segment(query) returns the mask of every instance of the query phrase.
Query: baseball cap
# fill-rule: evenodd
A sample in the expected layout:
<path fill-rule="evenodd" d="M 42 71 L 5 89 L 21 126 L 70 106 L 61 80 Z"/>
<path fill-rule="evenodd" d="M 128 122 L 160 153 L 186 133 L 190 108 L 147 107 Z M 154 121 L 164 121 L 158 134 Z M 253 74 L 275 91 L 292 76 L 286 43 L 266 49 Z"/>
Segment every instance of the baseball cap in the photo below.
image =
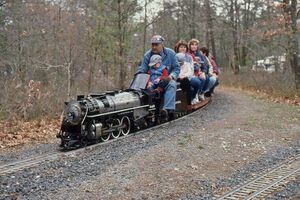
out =
<path fill-rule="evenodd" d="M 152 55 L 150 59 L 149 67 L 150 65 L 150 67 L 153 66 L 158 63 L 162 61 L 162 57 L 159 55 Z"/>
<path fill-rule="evenodd" d="M 158 35 L 154 35 L 151 39 L 151 43 L 154 44 L 158 44 L 163 43 L 164 39 L 162 36 Z"/>
<path fill-rule="evenodd" d="M 185 54 L 183 53 L 178 53 L 176 54 L 176 58 L 177 58 L 179 63 L 184 63 L 185 59 Z"/>

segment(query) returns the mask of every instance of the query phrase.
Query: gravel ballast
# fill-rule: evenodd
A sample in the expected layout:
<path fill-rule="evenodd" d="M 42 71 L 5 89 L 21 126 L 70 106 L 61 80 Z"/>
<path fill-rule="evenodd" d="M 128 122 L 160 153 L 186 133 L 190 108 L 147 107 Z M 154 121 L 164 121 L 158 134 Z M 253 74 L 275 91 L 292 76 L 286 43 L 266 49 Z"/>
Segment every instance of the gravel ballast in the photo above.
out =
<path fill-rule="evenodd" d="M 124 139 L 105 144 L 94 149 L 85 151 L 77 155 L 62 158 L 53 162 L 45 162 L 37 166 L 8 175 L 1 176 L 0 183 L 0 199 L 143 199 L 210 199 L 216 194 L 223 194 L 248 179 L 256 176 L 263 171 L 285 160 L 298 154 L 300 148 L 298 123 L 299 118 L 298 107 L 293 107 L 265 102 L 230 90 L 221 90 L 209 105 L 188 117 L 160 128 L 133 135 Z M 19 159 L 25 156 L 16 157 L 11 155 L 1 155 L 0 160 L 7 162 L 10 158 Z M 41 152 L 54 151 L 56 147 L 50 145 L 41 147 Z M 25 157 L 32 156 L 34 151 L 26 150 Z M 295 184 L 290 185 L 296 192 L 299 185 L 295 180 Z M 286 119 L 281 118 L 282 114 L 288 115 Z M 291 195 L 296 195 L 291 192 L 285 192 Z M 274 128 L 271 123 L 276 123 Z M 280 193 L 276 197 L 280 198 Z"/>

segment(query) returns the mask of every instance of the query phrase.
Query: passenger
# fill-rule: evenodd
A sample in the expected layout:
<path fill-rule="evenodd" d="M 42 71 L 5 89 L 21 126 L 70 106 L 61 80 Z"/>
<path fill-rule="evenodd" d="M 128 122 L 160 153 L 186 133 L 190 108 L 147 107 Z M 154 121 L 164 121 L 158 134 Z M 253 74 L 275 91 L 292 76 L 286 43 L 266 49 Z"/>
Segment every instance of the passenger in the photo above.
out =
<path fill-rule="evenodd" d="M 179 83 L 180 81 L 181 87 L 182 89 L 187 92 L 187 99 L 188 109 L 191 109 L 191 106 L 189 105 L 197 103 L 197 99 L 195 98 L 197 95 L 197 94 L 202 88 L 204 82 L 201 82 L 199 78 L 194 76 L 194 69 L 193 65 L 189 62 L 185 61 L 186 57 L 185 53 L 177 53 L 176 56 L 180 65 L 181 68 L 179 76 L 177 80 Z"/>
<path fill-rule="evenodd" d="M 208 58 L 209 58 L 211 63 L 213 67 L 213 72 L 218 76 L 220 72 L 219 69 L 219 68 L 215 60 L 215 57 L 213 55 L 209 54 Z"/>
<path fill-rule="evenodd" d="M 174 48 L 174 51 L 177 53 L 184 53 L 185 55 L 185 61 L 191 63 L 192 66 L 193 64 L 193 60 L 192 56 L 188 53 L 188 46 L 187 42 L 183 41 L 185 40 L 181 40 L 177 42 Z"/>
<path fill-rule="evenodd" d="M 207 87 L 210 80 L 209 81 L 208 75 L 206 75 L 207 70 L 207 66 L 204 61 L 204 57 L 200 52 L 198 47 L 199 43 L 200 42 L 196 39 L 192 39 L 188 42 L 188 46 L 189 52 L 193 59 L 194 69 L 194 75 L 200 79 L 200 81 L 204 82 L 203 85 L 202 90 L 198 93 L 200 93 L 199 96 L 200 100 L 204 100 L 204 93 Z"/>
<path fill-rule="evenodd" d="M 218 77 L 217 72 L 218 74 L 218 70 L 216 68 L 215 71 L 212 62 L 211 64 L 211 59 L 209 59 L 209 52 L 208 48 L 204 47 L 203 47 L 200 49 L 204 56 L 205 56 L 206 62 L 207 62 L 209 67 L 208 74 L 210 81 L 207 87 L 207 91 L 205 91 L 206 95 L 207 96 L 211 96 L 212 92 L 213 92 L 215 87 L 218 83 L 217 84 Z M 214 62 L 213 60 L 214 64 L 217 64 Z"/>
<path fill-rule="evenodd" d="M 152 55 L 150 59 L 149 67 L 150 67 L 148 74 L 150 75 L 149 80 L 147 85 L 147 89 L 149 89 L 152 94 L 157 97 L 160 97 L 164 91 L 164 89 L 169 82 L 167 81 L 166 77 L 168 76 L 168 72 L 166 68 L 166 66 L 162 65 L 162 57 L 159 55 Z"/>
<path fill-rule="evenodd" d="M 175 52 L 171 49 L 164 46 L 163 41 L 164 43 L 164 39 L 162 36 L 158 35 L 154 35 L 151 39 L 151 45 L 152 43 L 151 49 L 146 52 L 143 59 L 142 63 L 139 67 L 137 71 L 137 73 L 146 73 L 149 71 L 149 67 L 150 59 L 152 55 L 157 54 L 161 56 L 162 58 L 162 65 L 166 66 L 169 75 L 163 79 L 168 81 L 168 84 L 163 88 L 164 90 L 164 94 L 163 111 L 167 113 L 169 115 L 169 119 L 173 119 L 175 116 L 175 111 L 176 89 L 177 91 L 176 80 L 180 72 L 180 67 L 178 62 L 176 56 Z"/>
<path fill-rule="evenodd" d="M 214 55 L 213 57 L 210 53 L 209 55 L 208 59 L 209 58 L 211 63 L 213 67 L 213 72 L 216 76 L 217 79 L 215 84 L 211 90 L 210 91 L 211 94 L 214 94 L 214 90 L 216 86 L 218 86 L 220 82 L 219 81 L 219 72 L 220 74 L 219 68 L 215 60 Z"/>

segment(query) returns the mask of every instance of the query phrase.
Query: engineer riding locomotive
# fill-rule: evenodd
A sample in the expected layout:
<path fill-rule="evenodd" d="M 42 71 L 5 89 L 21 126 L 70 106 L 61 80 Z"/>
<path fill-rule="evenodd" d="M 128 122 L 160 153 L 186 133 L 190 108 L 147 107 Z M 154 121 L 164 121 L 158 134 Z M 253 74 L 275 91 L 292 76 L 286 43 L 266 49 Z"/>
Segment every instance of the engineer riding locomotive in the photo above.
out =
<path fill-rule="evenodd" d="M 187 100 L 188 89 L 181 85 L 181 90 L 177 90 L 177 78 L 181 79 L 184 77 L 180 71 L 185 72 L 184 67 L 190 68 L 191 74 L 187 77 L 193 76 L 193 69 L 195 72 L 195 67 L 191 65 L 184 66 L 184 62 L 185 55 L 181 54 L 176 56 L 175 52 L 171 49 L 163 46 L 164 38 L 159 35 L 154 35 L 151 39 L 151 49 L 146 52 L 142 62 L 137 71 L 137 74 L 142 73 L 150 75 L 144 75 L 136 76 L 128 90 L 122 91 L 109 91 L 98 93 L 94 93 L 87 95 L 78 95 L 77 99 L 66 103 L 66 108 L 64 117 L 57 137 L 61 139 L 61 147 L 65 150 L 82 147 L 102 141 L 104 142 L 110 139 L 115 139 L 123 135 L 128 135 L 133 130 L 137 130 L 159 124 L 165 121 L 174 119 L 176 114 L 183 116 L 190 112 L 191 100 L 192 95 Z M 193 87 L 194 91 L 199 93 L 200 87 Z M 144 86 L 146 90 L 139 90 Z M 178 102 L 176 107 L 176 94 Z M 202 106 L 208 102 L 206 100 Z M 198 106 L 193 109 L 198 109 Z"/>
<path fill-rule="evenodd" d="M 163 97 L 164 96 L 163 108 L 162 109 L 163 114 L 168 116 L 169 120 L 172 120 L 175 116 L 176 89 L 177 91 L 176 81 L 180 72 L 180 66 L 176 56 L 176 53 L 171 49 L 164 46 L 164 39 L 162 36 L 158 35 L 154 35 L 151 39 L 151 49 L 146 52 L 143 58 L 142 63 L 138 68 L 137 73 L 148 73 L 150 66 L 149 67 L 151 57 L 156 54 L 161 56 L 162 60 L 162 65 L 166 66 L 169 75 L 165 77 L 164 77 L 162 81 L 166 81 L 169 83 L 165 85 Z"/>

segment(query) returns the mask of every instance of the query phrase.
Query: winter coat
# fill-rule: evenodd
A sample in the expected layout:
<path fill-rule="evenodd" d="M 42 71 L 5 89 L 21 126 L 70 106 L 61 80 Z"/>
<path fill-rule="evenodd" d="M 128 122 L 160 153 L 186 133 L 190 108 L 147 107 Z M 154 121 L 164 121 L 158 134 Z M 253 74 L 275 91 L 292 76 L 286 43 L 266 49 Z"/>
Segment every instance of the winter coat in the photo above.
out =
<path fill-rule="evenodd" d="M 166 68 L 166 66 L 162 65 L 161 65 L 157 68 L 153 67 L 155 66 L 150 67 L 149 71 L 148 72 L 149 76 L 150 75 L 148 83 L 149 82 L 150 82 L 154 84 L 157 84 L 159 81 L 168 76 L 168 72 Z"/>

